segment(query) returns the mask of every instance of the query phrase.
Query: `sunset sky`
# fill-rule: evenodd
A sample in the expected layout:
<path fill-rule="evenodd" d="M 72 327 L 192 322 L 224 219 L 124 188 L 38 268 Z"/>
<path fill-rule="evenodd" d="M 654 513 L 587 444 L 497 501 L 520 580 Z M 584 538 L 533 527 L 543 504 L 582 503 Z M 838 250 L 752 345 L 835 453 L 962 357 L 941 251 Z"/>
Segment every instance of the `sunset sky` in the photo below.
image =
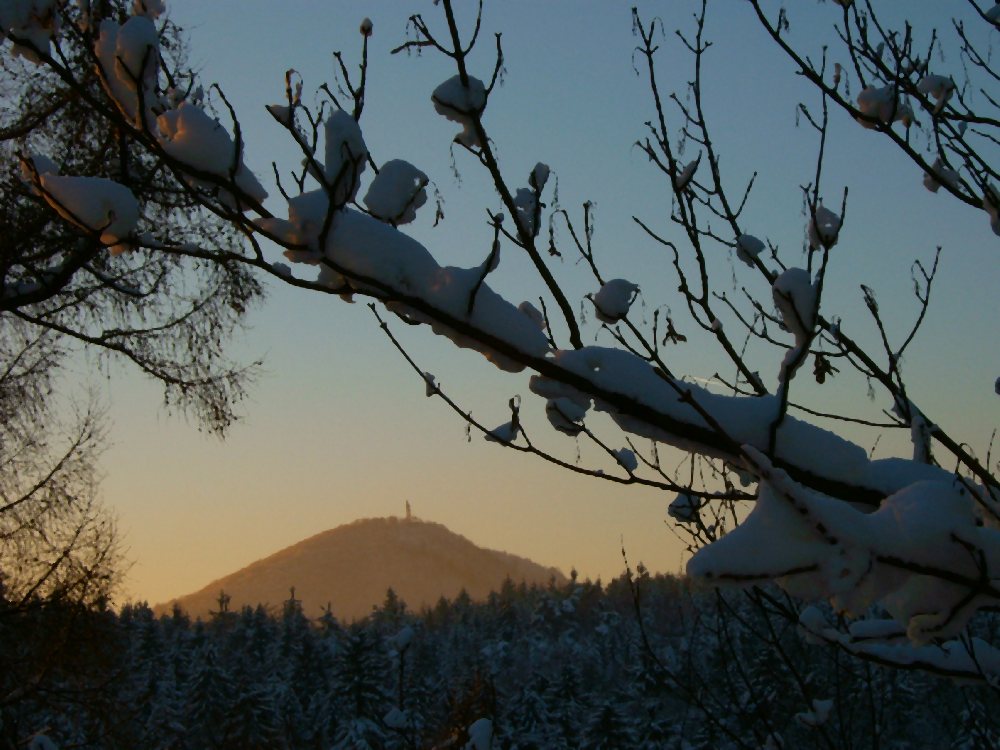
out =
<path fill-rule="evenodd" d="M 362 299 L 356 305 L 271 283 L 271 293 L 231 352 L 240 359 L 265 358 L 263 373 L 243 409 L 245 418 L 223 442 L 160 409 L 160 389 L 121 366 L 100 382 L 110 410 L 112 446 L 102 458 L 104 499 L 117 515 L 131 561 L 126 594 L 155 603 L 190 591 L 310 535 L 361 517 L 402 515 L 409 499 L 417 516 L 444 524 L 473 541 L 593 578 L 619 575 L 623 540 L 631 560 L 664 572 L 683 567 L 683 550 L 664 523 L 670 495 L 583 478 L 474 437 L 467 443 L 464 423 L 433 398 L 380 331 Z M 493 67 L 493 32 L 502 32 L 507 74 L 484 117 L 506 176 L 520 187 L 537 160 L 547 163 L 558 178 L 559 202 L 577 218 L 584 200 L 596 203 L 595 247 L 606 274 L 639 283 L 647 317 L 661 304 L 682 312 L 669 259 L 636 228 L 633 214 L 679 243 L 680 231 L 669 222 L 671 193 L 634 144 L 654 110 L 638 66 L 629 5 L 605 2 L 488 2 L 473 72 L 487 80 Z M 219 82 L 240 114 L 248 164 L 269 189 L 271 210 L 284 216 L 284 203 L 271 183 L 271 160 L 285 173 L 299 162 L 291 143 L 262 107 L 283 100 L 285 69 L 300 71 L 307 95 L 334 75 L 333 50 L 342 50 L 352 68 L 360 50 L 359 23 L 366 14 L 373 20 L 368 99 L 361 127 L 376 161 L 404 158 L 426 171 L 444 198 L 445 223 L 432 229 L 433 205 L 425 206 L 411 232 L 444 264 L 476 266 L 486 257 L 492 237 L 485 212 L 498 206 L 481 167 L 462 150 L 449 148 L 458 127 L 434 113 L 429 92 L 454 72 L 440 55 L 388 55 L 407 38 L 406 16 L 419 11 L 439 30 L 441 9 L 431 3 L 231 0 L 171 0 L 170 14 L 190 35 L 191 61 L 206 82 Z M 916 169 L 877 137 L 835 111 L 822 193 L 838 206 L 844 185 L 850 186 L 847 221 L 836 250 L 823 312 L 840 316 L 864 342 L 876 342 L 857 284 L 871 285 L 887 310 L 891 333 L 902 334 L 915 314 L 909 265 L 943 245 L 942 267 L 924 330 L 905 363 L 913 400 L 954 434 L 984 453 L 1000 409 L 992 384 L 1000 369 L 995 333 L 998 243 L 985 214 L 924 189 Z M 755 170 L 760 170 L 745 219 L 750 232 L 779 244 L 786 263 L 798 262 L 805 223 L 800 186 L 814 179 L 816 139 L 810 128 L 796 126 L 796 102 L 818 109 L 818 100 L 769 41 L 742 3 L 720 3 L 706 31 L 715 44 L 706 63 L 704 95 L 734 196 Z M 544 427 L 543 402 L 527 392 L 527 373 L 511 376 L 424 330 L 392 324 L 419 363 L 482 422 L 493 425 L 508 420 L 507 400 L 520 393 L 531 436 L 572 462 L 576 441 Z M 661 87 L 682 92 L 692 62 L 668 30 L 692 26 L 687 2 L 640 4 L 643 19 L 659 13 L 668 31 L 658 63 Z M 863 379 L 839 377 L 822 389 L 802 387 L 810 397 L 860 416 L 891 407 L 881 392 L 869 403 Z M 818 55 L 821 37 L 840 13 L 835 3 L 799 3 L 791 11 L 792 34 Z M 688 342 L 671 353 L 676 371 L 707 380 L 725 363 L 687 323 Z M 515 303 L 539 293 L 514 248 L 505 246 L 494 286 Z M 721 249 L 712 262 L 722 289 L 747 289 L 766 302 L 771 291 Z M 569 254 L 553 268 L 578 301 L 594 288 Z M 907 2 L 913 25 L 925 30 L 937 2 Z M 906 435 L 883 435 L 875 455 L 907 454 Z M 781 354 L 758 359 L 766 383 L 773 388 Z M 935 60 L 936 72 L 960 74 L 958 59 Z M 871 449 L 875 433 L 845 432 Z M 588 309 L 587 344 L 598 334 Z"/>

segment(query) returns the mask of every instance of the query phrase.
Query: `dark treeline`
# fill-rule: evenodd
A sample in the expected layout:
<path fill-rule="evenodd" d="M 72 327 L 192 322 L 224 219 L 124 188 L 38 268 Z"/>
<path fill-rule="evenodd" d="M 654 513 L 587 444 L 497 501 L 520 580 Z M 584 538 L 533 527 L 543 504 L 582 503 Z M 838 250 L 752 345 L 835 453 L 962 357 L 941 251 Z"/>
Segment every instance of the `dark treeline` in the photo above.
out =
<path fill-rule="evenodd" d="M 790 604 L 774 591 L 735 592 L 722 596 L 711 590 L 693 590 L 682 579 L 648 575 L 641 571 L 634 584 L 625 576 L 605 585 L 574 580 L 564 586 L 528 587 L 508 582 L 484 603 L 461 596 L 416 614 L 389 590 L 384 604 L 363 621 L 344 625 L 330 612 L 309 621 L 293 592 L 279 612 L 261 608 L 228 611 L 225 595 L 210 620 L 193 622 L 181 613 L 156 618 L 146 604 L 125 606 L 121 611 L 48 602 L 15 609 L 0 602 L 0 749 L 35 747 L 188 749 L 219 748 L 465 748 L 469 726 L 482 718 L 493 723 L 493 748 L 996 748 L 1000 704 L 990 687 L 961 686 L 915 671 L 889 670 L 853 659 L 831 647 L 807 643 L 779 610 Z"/>

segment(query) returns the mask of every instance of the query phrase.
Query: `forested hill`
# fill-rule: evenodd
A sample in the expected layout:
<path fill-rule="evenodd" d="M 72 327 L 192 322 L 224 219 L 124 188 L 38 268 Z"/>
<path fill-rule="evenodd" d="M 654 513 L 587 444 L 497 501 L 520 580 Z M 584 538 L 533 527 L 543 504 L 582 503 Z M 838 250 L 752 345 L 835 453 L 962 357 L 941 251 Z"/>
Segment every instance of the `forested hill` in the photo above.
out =
<path fill-rule="evenodd" d="M 361 520 L 320 533 L 213 582 L 196 592 L 154 607 L 156 614 L 170 613 L 175 603 L 192 617 L 203 617 L 219 609 L 220 590 L 229 596 L 228 608 L 234 611 L 262 604 L 277 608 L 288 598 L 292 586 L 307 616 L 318 617 L 329 603 L 338 620 L 351 621 L 370 614 L 374 606 L 381 605 L 390 587 L 412 610 L 433 606 L 442 596 L 451 599 L 464 589 L 473 600 L 484 600 L 491 591 L 498 590 L 505 579 L 532 584 L 565 583 L 565 577 L 558 569 L 545 567 L 509 553 L 481 548 L 440 524 L 421 520 L 390 517 Z"/>

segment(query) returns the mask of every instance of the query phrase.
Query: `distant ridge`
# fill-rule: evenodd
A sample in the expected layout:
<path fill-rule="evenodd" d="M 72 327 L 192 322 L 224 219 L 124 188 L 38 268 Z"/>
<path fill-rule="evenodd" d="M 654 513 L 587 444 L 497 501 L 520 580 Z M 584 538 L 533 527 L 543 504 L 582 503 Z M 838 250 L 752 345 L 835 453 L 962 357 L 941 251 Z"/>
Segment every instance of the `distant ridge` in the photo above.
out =
<path fill-rule="evenodd" d="M 245 605 L 277 608 L 287 599 L 292 585 L 306 615 L 316 618 L 329 602 L 334 615 L 341 621 L 352 621 L 366 616 L 385 599 L 386 591 L 390 586 L 412 611 L 435 604 L 442 596 L 452 599 L 464 588 L 473 599 L 484 600 L 491 591 L 498 590 L 507 576 L 515 582 L 544 585 L 554 578 L 558 584 L 567 580 L 557 568 L 546 568 L 527 559 L 504 552 L 481 548 L 440 524 L 419 519 L 390 517 L 359 520 L 315 535 L 211 583 L 200 590 L 154 607 L 156 614 L 169 613 L 176 604 L 191 616 L 204 618 L 217 609 L 220 590 L 230 596 L 229 609 L 236 612 Z"/>

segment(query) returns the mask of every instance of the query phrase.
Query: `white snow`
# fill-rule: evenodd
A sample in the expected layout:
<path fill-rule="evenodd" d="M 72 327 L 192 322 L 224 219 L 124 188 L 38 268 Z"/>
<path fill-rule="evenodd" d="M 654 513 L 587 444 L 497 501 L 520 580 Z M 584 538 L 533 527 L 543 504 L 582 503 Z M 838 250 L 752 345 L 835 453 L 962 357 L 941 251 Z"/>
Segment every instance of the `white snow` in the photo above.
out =
<path fill-rule="evenodd" d="M 486 105 L 486 90 L 482 81 L 473 77 L 468 77 L 468 86 L 463 86 L 460 76 L 456 75 L 439 85 L 432 94 L 432 101 L 437 112 L 452 121 L 459 123 L 464 129 L 455 137 L 455 141 L 469 148 L 481 147 L 474 126 L 474 121 L 483 111 Z"/>
<path fill-rule="evenodd" d="M 132 7 L 132 11 L 133 15 L 144 15 L 149 17 L 155 19 L 166 12 L 166 5 L 164 0 L 134 0 Z"/>
<path fill-rule="evenodd" d="M 426 174 L 408 162 L 401 160 L 390 160 L 383 165 L 369 187 L 363 201 L 368 210 L 377 218 L 397 226 L 411 222 L 415 219 L 416 211 L 428 200 L 425 188 L 429 181 Z"/>
<path fill-rule="evenodd" d="M 639 463 L 635 454 L 631 449 L 623 448 L 614 452 L 616 460 L 624 468 L 630 473 L 635 472 L 638 468 Z"/>
<path fill-rule="evenodd" d="M 701 506 L 701 498 L 687 493 L 679 493 L 672 502 L 668 505 L 668 515 L 681 523 L 697 522 Z"/>
<path fill-rule="evenodd" d="M 841 225 L 841 218 L 832 211 L 819 204 L 816 209 L 815 214 L 808 223 L 808 242 L 810 250 L 817 250 L 823 247 L 832 248 L 837 242 Z"/>
<path fill-rule="evenodd" d="M 883 87 L 869 87 L 862 90 L 859 94 L 857 100 L 858 108 L 863 114 L 887 124 L 893 122 L 900 121 L 907 127 L 913 124 L 914 116 L 912 108 L 908 103 L 900 100 L 895 87 L 891 84 Z M 859 118 L 858 122 L 866 128 L 873 128 L 875 123 Z"/>
<path fill-rule="evenodd" d="M 108 18 L 101 22 L 99 36 L 95 44 L 95 52 L 102 74 L 101 78 L 106 91 L 124 115 L 135 124 L 152 130 L 154 125 L 152 110 L 153 105 L 158 103 L 157 84 L 159 65 L 159 36 L 153 21 L 145 15 L 133 15 L 122 25 Z M 144 117 L 140 117 L 140 95 Z"/>
<path fill-rule="evenodd" d="M 481 268 L 464 269 L 440 266 L 422 245 L 393 227 L 353 209 L 336 210 L 325 244 L 324 254 L 331 262 L 344 269 L 356 290 L 378 294 L 382 288 L 392 289 L 392 297 L 419 300 L 436 311 L 466 323 L 525 354 L 541 357 L 549 350 L 549 343 L 535 321 L 498 295 L 485 282 L 479 286 L 471 314 L 467 311 L 471 293 L 481 276 Z M 257 224 L 283 241 L 302 246 L 303 250 L 285 254 L 292 261 L 315 262 L 319 236 L 329 206 L 323 190 L 301 194 L 289 202 L 289 220 L 259 220 Z M 436 333 L 447 336 L 457 345 L 478 350 L 500 368 L 513 372 L 524 370 L 524 364 L 503 355 L 488 344 L 461 334 L 441 321 L 439 315 L 425 314 L 404 302 L 392 302 L 389 307 L 415 321 L 429 324 Z M 378 284 L 367 285 L 365 279 Z"/>
<path fill-rule="evenodd" d="M 385 725 L 391 729 L 404 730 L 409 726 L 409 719 L 406 713 L 397 707 L 393 707 L 383 718 Z"/>
<path fill-rule="evenodd" d="M 751 267 L 755 265 L 754 260 L 765 249 L 765 245 L 761 240 L 754 236 L 749 234 L 741 234 L 737 239 L 736 245 L 737 253 L 737 258 L 745 264 Z"/>
<path fill-rule="evenodd" d="M 492 723 L 489 719 L 481 718 L 471 724 L 468 728 L 469 741 L 465 746 L 465 750 L 490 750 L 492 746 L 493 728 Z"/>
<path fill-rule="evenodd" d="M 253 199 L 259 202 L 267 198 L 267 193 L 257 179 L 243 163 L 242 153 L 237 153 L 236 145 L 225 128 L 193 103 L 185 101 L 178 108 L 166 111 L 157 120 L 160 144 L 170 156 L 198 171 L 228 179 L 232 177 L 239 188 Z"/>
<path fill-rule="evenodd" d="M 58 0 L 1 0 L 0 5 L 0 44 L 9 35 L 15 36 L 28 44 L 14 44 L 12 52 L 36 64 L 41 62 L 37 52 L 48 54 L 52 37 L 59 29 Z"/>
<path fill-rule="evenodd" d="M 425 397 L 431 397 L 435 395 L 440 391 L 434 375 L 429 372 L 424 372 L 423 376 L 425 384 Z"/>
<path fill-rule="evenodd" d="M 387 638 L 386 642 L 388 646 L 398 652 L 405 650 L 411 643 L 415 635 L 413 628 L 409 626 L 403 626 L 394 636 Z"/>
<path fill-rule="evenodd" d="M 795 720 L 807 727 L 815 727 L 823 725 L 828 721 L 834 702 L 830 699 L 814 699 L 812 702 L 812 710 L 807 712 L 802 712 L 798 713 L 794 716 Z"/>
<path fill-rule="evenodd" d="M 518 307 L 518 310 L 534 323 L 536 324 L 540 331 L 545 331 L 545 322 L 543 314 L 528 301 L 522 301 Z"/>
<path fill-rule="evenodd" d="M 624 279 L 613 279 L 604 283 L 593 299 L 597 318 L 603 322 L 610 324 L 614 324 L 626 316 L 639 291 L 639 287 L 635 284 Z"/>
<path fill-rule="evenodd" d="M 938 157 L 932 166 L 932 171 L 925 173 L 923 180 L 923 184 L 930 192 L 937 192 L 942 184 L 953 187 L 957 186 L 959 179 L 958 173 L 954 170 L 944 165 L 940 157 Z"/>
<path fill-rule="evenodd" d="M 770 422 L 774 419 L 778 406 L 777 397 L 728 396 L 712 393 L 697 384 L 666 378 L 638 356 L 623 350 L 592 346 L 576 350 L 560 350 L 550 355 L 555 364 L 573 374 L 587 379 L 595 388 L 618 394 L 635 402 L 639 411 L 662 415 L 680 423 L 676 431 L 667 431 L 636 416 L 626 414 L 598 398 L 594 398 L 594 408 L 608 413 L 618 425 L 627 431 L 685 449 L 694 449 L 720 458 L 731 459 L 735 457 L 693 441 L 686 433 L 685 427 L 706 429 L 709 425 L 686 399 L 697 402 L 737 443 L 756 446 L 763 450 L 768 444 Z M 818 475 L 843 481 L 863 483 L 868 476 L 869 462 L 866 450 L 831 432 L 786 415 L 778 431 L 777 450 L 781 458 Z M 533 375 L 529 382 L 531 391 L 545 398 L 571 397 L 584 404 L 588 397 L 562 382 L 540 375 Z M 887 473 L 880 479 L 886 483 L 902 481 L 903 476 Z"/>
<path fill-rule="evenodd" d="M 525 232 L 530 236 L 536 236 L 538 232 L 538 228 L 536 219 L 538 207 L 537 193 L 532 189 L 528 188 L 518 188 L 514 197 L 514 201 L 516 212 L 516 219 Z"/>
<path fill-rule="evenodd" d="M 484 439 L 491 442 L 495 442 L 503 444 L 509 444 L 515 440 L 520 429 L 512 422 L 507 422 L 484 434 Z"/>
<path fill-rule="evenodd" d="M 38 177 L 44 199 L 63 218 L 89 231 L 100 232 L 101 243 L 113 246 L 116 253 L 125 249 L 121 242 L 136 229 L 139 217 L 139 204 L 132 192 L 126 187 L 107 178 L 93 177 L 63 176 L 47 172 Z"/>
<path fill-rule="evenodd" d="M 675 191 L 679 193 L 685 190 L 690 183 L 696 171 L 700 161 L 701 156 L 700 154 L 695 159 L 687 164 L 676 176 L 674 180 Z"/>
<path fill-rule="evenodd" d="M 954 81 L 949 77 L 933 74 L 927 74 L 917 83 L 917 90 L 921 93 L 931 97 L 936 100 L 935 111 L 940 111 L 953 93 L 955 86 Z"/>
<path fill-rule="evenodd" d="M 587 410 L 586 405 L 582 405 L 570 398 L 563 397 L 548 400 L 545 407 L 546 415 L 553 428 L 562 433 L 573 436 L 578 434 L 584 429 L 581 423 L 585 417 Z"/>
<path fill-rule="evenodd" d="M 990 225 L 995 234 L 1000 235 L 1000 193 L 994 185 L 989 184 L 984 194 L 982 205 L 984 209 L 988 214 L 990 218 Z"/>
<path fill-rule="evenodd" d="M 359 124 L 350 114 L 342 110 L 336 110 L 326 120 L 324 129 L 325 137 L 325 162 L 324 175 L 326 183 L 334 187 L 333 198 L 336 205 L 342 205 L 354 199 L 360 186 L 360 176 L 365 170 L 368 151 Z"/>
<path fill-rule="evenodd" d="M 57 165 L 47 156 L 40 154 L 32 154 L 20 162 L 21 181 L 29 185 L 34 185 L 36 179 L 36 175 L 51 174 L 59 174 L 60 171 Z"/>
<path fill-rule="evenodd" d="M 816 288 L 809 274 L 805 269 L 792 267 L 787 269 L 777 276 L 772 286 L 773 301 L 785 328 L 794 335 L 797 347 L 803 345 L 811 334 L 815 324 L 816 306 Z"/>
<path fill-rule="evenodd" d="M 1000 578 L 1000 532 L 980 526 L 975 506 L 968 492 L 955 482 L 917 481 L 888 496 L 876 512 L 867 513 L 796 484 L 754 449 L 747 449 L 762 473 L 758 499 L 748 518 L 722 539 L 696 553 L 688 563 L 689 575 L 744 584 L 773 578 L 794 596 L 814 601 L 827 598 L 837 611 L 861 614 L 877 603 L 905 628 L 910 641 L 919 645 L 933 638 L 956 636 L 979 608 L 995 603 L 985 593 L 969 599 L 969 581 Z"/>

